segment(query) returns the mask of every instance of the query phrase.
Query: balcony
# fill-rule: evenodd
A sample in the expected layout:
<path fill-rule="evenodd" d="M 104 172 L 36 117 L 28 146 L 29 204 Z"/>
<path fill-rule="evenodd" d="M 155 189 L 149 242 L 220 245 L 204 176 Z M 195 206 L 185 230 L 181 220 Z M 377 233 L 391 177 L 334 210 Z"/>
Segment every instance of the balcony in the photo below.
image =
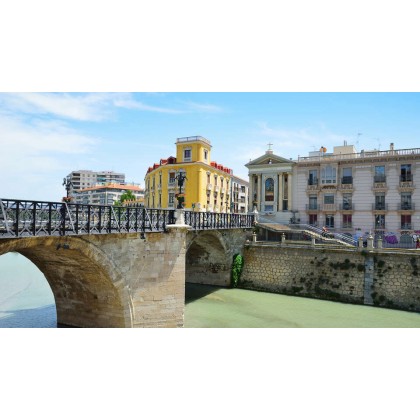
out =
<path fill-rule="evenodd" d="M 320 205 L 316 204 L 306 204 L 306 211 L 320 211 Z"/>
<path fill-rule="evenodd" d="M 353 190 L 353 177 L 351 176 L 343 176 L 340 181 L 340 189 L 343 190 Z"/>
<path fill-rule="evenodd" d="M 402 203 L 398 203 L 398 207 L 397 210 L 400 211 L 414 211 L 415 209 L 415 203 L 408 202 L 404 202 Z"/>
<path fill-rule="evenodd" d="M 337 206 L 334 202 L 334 204 L 323 204 L 322 209 L 322 211 L 327 212 L 335 212 L 337 210 Z"/>
<path fill-rule="evenodd" d="M 373 204 L 372 205 L 372 210 L 375 211 L 388 211 L 388 204 L 384 203 L 375 203 Z"/>
<path fill-rule="evenodd" d="M 352 222 L 348 222 L 346 223 L 342 223 L 342 224 L 341 228 L 344 229 L 352 229 L 353 227 L 353 226 Z"/>
<path fill-rule="evenodd" d="M 226 187 L 222 187 L 221 189 L 221 193 L 224 194 L 226 191 Z"/>
<path fill-rule="evenodd" d="M 374 183 L 386 183 L 386 176 L 384 175 L 375 175 L 374 178 Z"/>
<path fill-rule="evenodd" d="M 343 203 L 339 205 L 339 210 L 342 211 L 351 211 L 355 210 L 355 205 L 352 203 Z"/>
<path fill-rule="evenodd" d="M 403 223 L 405 224 L 401 224 L 401 228 L 399 229 L 404 230 L 412 230 L 413 228 L 412 224 L 410 223 Z"/>
<path fill-rule="evenodd" d="M 401 190 L 410 191 L 414 189 L 413 178 L 411 174 L 405 174 L 407 175 L 402 175 L 400 176 L 400 180 L 399 189 Z"/>
<path fill-rule="evenodd" d="M 373 189 L 376 190 L 386 190 L 387 188 L 386 180 L 386 176 L 384 175 L 375 175 L 373 181 Z"/>
<path fill-rule="evenodd" d="M 219 192 L 220 190 L 220 186 L 218 186 L 216 185 L 214 189 L 215 192 Z"/>

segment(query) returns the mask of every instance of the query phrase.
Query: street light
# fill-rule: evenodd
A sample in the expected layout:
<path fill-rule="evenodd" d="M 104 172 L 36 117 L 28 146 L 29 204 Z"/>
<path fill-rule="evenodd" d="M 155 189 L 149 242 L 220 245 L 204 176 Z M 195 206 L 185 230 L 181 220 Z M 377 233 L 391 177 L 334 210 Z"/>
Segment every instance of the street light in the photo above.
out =
<path fill-rule="evenodd" d="M 66 192 L 66 196 L 68 202 L 70 199 L 70 190 L 73 186 L 73 183 L 68 178 L 64 178 L 63 180 L 63 184 L 61 185 L 65 186 Z"/>

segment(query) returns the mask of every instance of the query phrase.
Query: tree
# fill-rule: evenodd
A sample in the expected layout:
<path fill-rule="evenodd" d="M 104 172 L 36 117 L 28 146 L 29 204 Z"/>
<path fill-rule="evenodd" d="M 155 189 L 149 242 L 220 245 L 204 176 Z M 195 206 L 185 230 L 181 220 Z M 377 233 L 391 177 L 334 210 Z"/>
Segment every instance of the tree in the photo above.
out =
<path fill-rule="evenodd" d="M 136 200 L 136 198 L 133 192 L 129 190 L 128 190 L 122 194 L 120 198 L 120 200 L 116 200 L 114 203 L 114 206 L 122 206 L 124 202 L 128 201 L 132 201 Z"/>

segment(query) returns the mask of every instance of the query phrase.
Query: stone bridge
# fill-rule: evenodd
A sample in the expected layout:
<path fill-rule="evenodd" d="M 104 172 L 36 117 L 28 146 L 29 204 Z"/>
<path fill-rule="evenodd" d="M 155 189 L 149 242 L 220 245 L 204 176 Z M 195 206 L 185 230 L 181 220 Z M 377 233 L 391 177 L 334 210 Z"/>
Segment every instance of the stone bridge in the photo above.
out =
<path fill-rule="evenodd" d="M 0 255 L 10 252 L 18 252 L 34 263 L 45 276 L 52 290 L 55 299 L 58 324 L 79 327 L 183 327 L 186 281 L 226 286 L 230 285 L 230 273 L 234 254 L 242 252 L 247 233 L 246 228 L 194 230 L 180 220 L 176 224 L 166 225 L 164 231 L 91 234 L 0 237 Z"/>

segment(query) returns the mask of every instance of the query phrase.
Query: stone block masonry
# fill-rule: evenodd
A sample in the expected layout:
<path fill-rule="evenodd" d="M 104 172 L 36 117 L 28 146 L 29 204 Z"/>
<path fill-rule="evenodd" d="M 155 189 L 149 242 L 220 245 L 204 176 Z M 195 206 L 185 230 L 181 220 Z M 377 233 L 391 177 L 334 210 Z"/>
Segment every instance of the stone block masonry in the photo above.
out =
<path fill-rule="evenodd" d="M 389 308 L 420 312 L 420 253 L 415 251 L 363 250 L 305 248 L 291 245 L 285 246 L 261 244 L 246 245 L 244 252 L 244 270 L 242 274 L 240 287 L 256 290 L 356 304 L 374 305 Z"/>

